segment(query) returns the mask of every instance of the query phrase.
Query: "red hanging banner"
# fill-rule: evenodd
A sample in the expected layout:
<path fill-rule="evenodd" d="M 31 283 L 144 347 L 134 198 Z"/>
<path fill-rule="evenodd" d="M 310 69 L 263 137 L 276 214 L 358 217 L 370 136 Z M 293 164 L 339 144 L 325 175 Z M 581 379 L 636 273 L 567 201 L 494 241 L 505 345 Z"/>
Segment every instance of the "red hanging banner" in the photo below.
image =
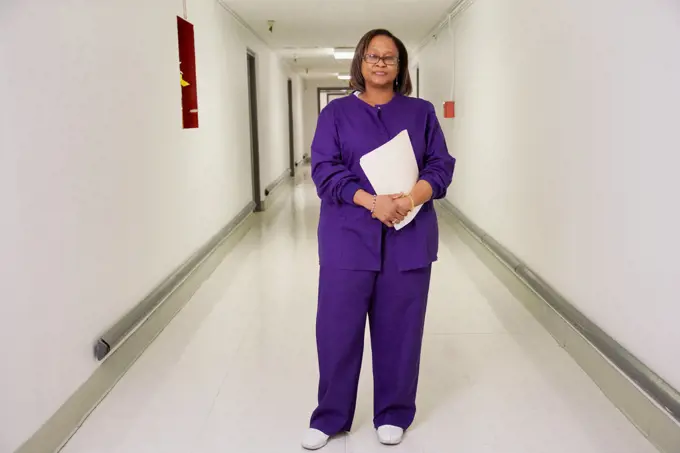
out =
<path fill-rule="evenodd" d="M 180 84 L 182 92 L 182 108 L 183 126 L 185 129 L 198 128 L 199 124 L 198 119 L 198 108 L 196 74 L 195 41 L 194 32 L 194 26 L 182 18 L 177 16 L 180 66 Z"/>

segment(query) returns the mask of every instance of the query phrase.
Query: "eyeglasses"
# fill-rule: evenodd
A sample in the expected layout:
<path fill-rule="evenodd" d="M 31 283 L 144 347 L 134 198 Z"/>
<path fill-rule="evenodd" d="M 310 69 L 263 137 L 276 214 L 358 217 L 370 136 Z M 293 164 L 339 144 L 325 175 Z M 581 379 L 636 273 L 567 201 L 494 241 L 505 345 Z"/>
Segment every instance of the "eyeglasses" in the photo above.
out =
<path fill-rule="evenodd" d="M 395 56 L 389 56 L 381 57 L 377 55 L 373 54 L 368 54 L 364 56 L 364 61 L 369 64 L 373 65 L 377 64 L 382 60 L 386 66 L 395 66 L 399 62 L 399 58 Z"/>

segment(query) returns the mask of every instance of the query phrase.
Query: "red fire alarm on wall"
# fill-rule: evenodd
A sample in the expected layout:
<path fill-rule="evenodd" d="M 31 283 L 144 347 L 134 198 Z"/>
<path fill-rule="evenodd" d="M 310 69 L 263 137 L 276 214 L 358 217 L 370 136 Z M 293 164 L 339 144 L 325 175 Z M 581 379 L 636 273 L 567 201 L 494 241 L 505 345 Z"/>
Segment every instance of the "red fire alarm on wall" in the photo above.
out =
<path fill-rule="evenodd" d="M 444 118 L 455 118 L 455 102 L 453 101 L 446 101 L 443 106 L 444 108 Z"/>

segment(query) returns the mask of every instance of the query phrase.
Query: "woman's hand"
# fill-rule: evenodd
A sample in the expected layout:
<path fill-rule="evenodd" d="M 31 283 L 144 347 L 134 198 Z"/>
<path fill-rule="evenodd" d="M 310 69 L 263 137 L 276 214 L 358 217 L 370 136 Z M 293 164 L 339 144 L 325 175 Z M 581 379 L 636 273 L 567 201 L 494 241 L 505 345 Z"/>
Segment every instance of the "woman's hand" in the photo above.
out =
<path fill-rule="evenodd" d="M 373 217 L 379 220 L 388 227 L 393 227 L 400 222 L 404 220 L 405 214 L 402 214 L 403 210 L 400 208 L 400 204 L 398 201 L 402 195 L 383 195 L 381 196 L 377 196 L 375 200 L 375 207 L 373 210 Z"/>
<path fill-rule="evenodd" d="M 414 202 L 411 196 L 407 196 L 402 193 L 375 197 L 364 190 L 358 190 L 354 197 L 355 204 L 362 206 L 373 213 L 373 217 L 379 220 L 388 227 L 393 227 L 404 219 L 413 208 Z"/>
<path fill-rule="evenodd" d="M 398 207 L 397 212 L 405 218 L 415 207 L 414 202 L 411 196 L 407 195 L 400 194 L 393 197 Z"/>

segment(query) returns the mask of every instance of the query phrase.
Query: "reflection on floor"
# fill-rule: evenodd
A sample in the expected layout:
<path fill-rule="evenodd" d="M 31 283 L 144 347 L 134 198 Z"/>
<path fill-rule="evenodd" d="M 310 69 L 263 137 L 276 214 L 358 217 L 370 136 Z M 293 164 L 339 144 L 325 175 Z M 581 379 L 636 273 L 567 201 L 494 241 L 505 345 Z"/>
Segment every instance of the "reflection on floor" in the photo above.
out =
<path fill-rule="evenodd" d="M 319 203 L 307 174 L 292 188 L 287 189 L 272 210 L 260 216 L 255 226 L 181 312 L 149 348 L 66 446 L 63 453 L 285 453 L 302 451 L 299 442 L 315 403 L 317 375 L 314 336 L 317 273 L 316 230 Z M 424 345 L 417 420 L 400 447 L 380 447 L 372 427 L 372 397 L 370 360 L 365 360 L 353 433 L 334 440 L 322 451 L 330 453 L 369 453 L 388 450 L 397 453 L 651 453 L 655 451 L 574 362 L 478 260 L 449 227 L 443 223 L 440 261 L 435 265 Z"/>

